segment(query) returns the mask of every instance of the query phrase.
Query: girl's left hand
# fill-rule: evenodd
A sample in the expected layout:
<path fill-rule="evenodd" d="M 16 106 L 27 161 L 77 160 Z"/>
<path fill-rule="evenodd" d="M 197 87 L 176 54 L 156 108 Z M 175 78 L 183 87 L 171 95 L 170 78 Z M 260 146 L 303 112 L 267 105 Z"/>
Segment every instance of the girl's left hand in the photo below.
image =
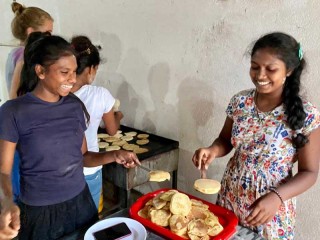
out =
<path fill-rule="evenodd" d="M 277 195 L 273 192 L 269 192 L 269 193 L 261 197 L 254 202 L 250 208 L 253 210 L 251 212 L 246 219 L 246 223 L 250 226 L 257 226 L 268 223 L 272 220 L 279 208 L 281 204 L 281 201 Z"/>

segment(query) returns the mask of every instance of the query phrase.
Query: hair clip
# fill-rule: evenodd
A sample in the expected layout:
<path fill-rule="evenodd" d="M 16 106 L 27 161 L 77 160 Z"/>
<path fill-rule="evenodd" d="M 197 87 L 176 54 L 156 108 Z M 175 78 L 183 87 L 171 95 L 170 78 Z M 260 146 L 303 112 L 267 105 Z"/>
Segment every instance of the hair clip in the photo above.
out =
<path fill-rule="evenodd" d="M 88 48 L 77 54 L 81 55 L 85 54 L 90 55 L 91 54 L 91 50 L 89 46 Z M 72 45 L 74 49 L 76 48 Z"/>
<path fill-rule="evenodd" d="M 302 134 L 302 130 L 300 129 L 296 130 L 293 134 L 293 137 L 295 138 L 299 135 L 297 134 Z"/>
<path fill-rule="evenodd" d="M 298 54 L 299 60 L 302 60 L 303 56 L 303 52 L 300 42 L 298 45 L 299 49 L 298 47 Z"/>

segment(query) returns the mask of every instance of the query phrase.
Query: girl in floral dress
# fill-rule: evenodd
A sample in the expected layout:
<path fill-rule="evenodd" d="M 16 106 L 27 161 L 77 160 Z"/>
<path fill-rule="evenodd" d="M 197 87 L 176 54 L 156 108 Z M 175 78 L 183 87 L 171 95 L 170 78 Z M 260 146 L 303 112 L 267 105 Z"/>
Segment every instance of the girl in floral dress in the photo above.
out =
<path fill-rule="evenodd" d="M 257 41 L 252 49 L 250 75 L 256 89 L 245 90 L 233 96 L 226 110 L 227 118 L 219 136 L 210 147 L 197 149 L 192 160 L 199 169 L 207 169 L 209 165 L 215 158 L 225 156 L 234 148 L 234 154 L 228 163 L 222 181 L 222 186 L 216 203 L 233 211 L 239 219 L 240 224 L 250 228 L 266 239 L 293 239 L 296 213 L 296 206 L 295 197 L 308 189 L 316 182 L 319 166 L 318 162 L 320 153 L 319 145 L 320 141 L 320 115 L 318 111 L 311 103 L 301 99 L 299 95 L 300 85 L 300 77 L 305 64 L 300 44 L 292 37 L 283 33 L 272 33 L 264 36 Z M 295 161 L 299 162 L 297 174 L 293 175 L 292 170 Z"/>

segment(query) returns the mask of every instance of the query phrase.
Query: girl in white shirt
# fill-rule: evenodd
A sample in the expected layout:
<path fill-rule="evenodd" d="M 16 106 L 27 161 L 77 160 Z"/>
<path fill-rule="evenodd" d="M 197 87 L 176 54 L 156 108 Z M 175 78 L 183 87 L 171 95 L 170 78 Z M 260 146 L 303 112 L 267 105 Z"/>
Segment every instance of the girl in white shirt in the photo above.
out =
<path fill-rule="evenodd" d="M 93 82 L 101 60 L 98 48 L 92 44 L 90 40 L 85 36 L 78 36 L 71 39 L 71 43 L 77 54 L 77 74 L 76 78 L 77 80 L 72 89 L 72 92 L 82 100 L 86 107 L 90 115 L 90 123 L 85 133 L 87 141 L 88 149 L 90 151 L 98 152 L 99 150 L 97 135 L 98 127 L 102 119 L 107 130 L 105 131 L 110 135 L 115 135 L 120 125 L 120 121 L 123 117 L 123 115 L 120 111 L 114 112 L 113 107 L 115 103 L 115 100 L 108 90 L 102 87 L 89 85 Z M 90 168 L 84 168 L 84 174 L 92 196 L 97 208 L 98 209 L 102 186 L 102 166 Z"/>

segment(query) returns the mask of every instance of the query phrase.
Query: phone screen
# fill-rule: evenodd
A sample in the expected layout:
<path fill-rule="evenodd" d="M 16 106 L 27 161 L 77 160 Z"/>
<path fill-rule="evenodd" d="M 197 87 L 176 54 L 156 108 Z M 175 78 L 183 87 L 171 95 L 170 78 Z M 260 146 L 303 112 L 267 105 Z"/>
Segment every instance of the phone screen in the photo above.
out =
<path fill-rule="evenodd" d="M 94 236 L 96 240 L 113 240 L 120 239 L 127 236 L 131 235 L 131 232 L 126 223 L 122 222 L 122 223 L 117 224 L 106 228 L 93 233 Z"/>

